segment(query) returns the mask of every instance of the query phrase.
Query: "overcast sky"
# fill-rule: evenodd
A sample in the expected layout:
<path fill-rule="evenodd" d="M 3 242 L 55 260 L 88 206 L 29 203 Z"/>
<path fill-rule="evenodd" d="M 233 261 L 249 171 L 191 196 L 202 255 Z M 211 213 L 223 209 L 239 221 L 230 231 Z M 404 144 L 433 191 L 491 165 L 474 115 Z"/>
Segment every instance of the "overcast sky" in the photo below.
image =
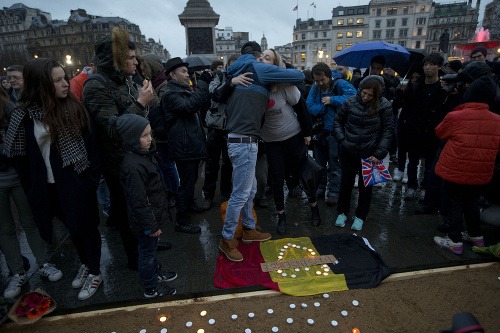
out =
<path fill-rule="evenodd" d="M 67 20 L 70 15 L 70 10 L 81 8 L 86 10 L 88 14 L 102 16 L 118 16 L 126 19 L 139 26 L 143 35 L 156 41 L 160 40 L 163 45 L 170 53 L 172 57 L 178 56 L 185 57 L 186 48 L 184 27 L 180 24 L 178 15 L 182 13 L 188 0 L 26 0 L 22 1 L 10 0 L 1 0 L 2 6 L 9 7 L 13 4 L 20 2 L 31 8 L 38 8 L 51 14 L 53 19 Z M 342 3 L 343 6 L 364 5 L 368 4 L 370 0 L 336 0 L 332 1 L 326 0 L 208 0 L 216 13 L 220 15 L 218 29 L 230 26 L 236 31 L 250 32 L 250 38 L 260 43 L 263 33 L 267 37 L 268 47 L 283 45 L 292 41 L 293 28 L 297 16 L 303 20 L 313 17 L 317 20 L 331 19 L 332 9 Z M 481 6 L 480 20 L 485 6 L 493 0 L 483 0 Z M 298 12 L 293 10 L 298 3 Z M 316 8 L 310 5 L 316 3 Z M 436 2 L 450 2 L 446 0 Z M 473 0 L 474 6 L 477 0 Z"/>

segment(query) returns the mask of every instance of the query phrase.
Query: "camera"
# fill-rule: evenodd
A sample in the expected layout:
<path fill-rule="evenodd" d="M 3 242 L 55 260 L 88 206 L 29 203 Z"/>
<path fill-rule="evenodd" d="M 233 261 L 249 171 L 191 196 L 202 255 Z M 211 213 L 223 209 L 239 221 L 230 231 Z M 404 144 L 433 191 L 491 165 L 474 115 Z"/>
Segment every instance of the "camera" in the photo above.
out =
<path fill-rule="evenodd" d="M 456 89 L 458 91 L 464 86 L 465 82 L 463 82 L 461 76 L 460 78 L 459 74 L 454 73 L 452 74 L 447 74 L 441 77 L 441 81 L 442 80 L 446 82 L 446 86 L 444 88 L 448 93 L 452 92 Z"/>

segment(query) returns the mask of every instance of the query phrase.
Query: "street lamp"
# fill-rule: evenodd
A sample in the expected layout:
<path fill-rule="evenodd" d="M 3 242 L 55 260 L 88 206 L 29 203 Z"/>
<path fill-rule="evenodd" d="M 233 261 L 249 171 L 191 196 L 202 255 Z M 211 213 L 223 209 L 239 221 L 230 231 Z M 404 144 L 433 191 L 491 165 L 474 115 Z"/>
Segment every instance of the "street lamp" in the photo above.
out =
<path fill-rule="evenodd" d="M 71 58 L 72 60 L 71 54 L 70 56 L 69 54 L 65 56 L 66 60 L 66 63 L 69 70 L 69 73 L 68 73 L 71 79 L 73 77 L 72 68 L 71 69 L 72 62 Z"/>

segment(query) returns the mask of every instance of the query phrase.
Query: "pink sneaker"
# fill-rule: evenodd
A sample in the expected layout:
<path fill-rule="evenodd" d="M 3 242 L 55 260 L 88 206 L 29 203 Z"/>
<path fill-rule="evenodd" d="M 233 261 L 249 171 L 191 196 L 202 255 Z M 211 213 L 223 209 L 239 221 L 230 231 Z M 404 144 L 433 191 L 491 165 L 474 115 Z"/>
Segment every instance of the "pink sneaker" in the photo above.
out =
<path fill-rule="evenodd" d="M 461 242 L 454 242 L 447 236 L 443 237 L 435 236 L 434 239 L 434 243 L 438 246 L 443 248 L 453 253 L 458 255 L 462 255 L 463 253 L 463 243 Z"/>
<path fill-rule="evenodd" d="M 482 247 L 484 247 L 484 240 L 483 236 L 472 237 L 470 236 L 469 235 L 467 231 L 463 232 L 462 233 L 462 240 L 465 242 L 473 244 L 473 246 Z"/>

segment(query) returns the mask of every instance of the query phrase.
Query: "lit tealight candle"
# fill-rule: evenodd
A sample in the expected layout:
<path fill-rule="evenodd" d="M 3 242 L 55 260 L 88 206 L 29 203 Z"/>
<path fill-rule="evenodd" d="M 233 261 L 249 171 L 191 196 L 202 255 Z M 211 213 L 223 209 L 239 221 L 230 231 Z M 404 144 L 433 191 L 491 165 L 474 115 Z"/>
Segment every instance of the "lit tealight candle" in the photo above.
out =
<path fill-rule="evenodd" d="M 278 332 L 279 331 L 278 327 L 272 327 L 272 332 Z"/>
<path fill-rule="evenodd" d="M 215 324 L 215 319 L 209 319 L 208 323 L 211 325 Z"/>
<path fill-rule="evenodd" d="M 290 246 L 293 244 L 291 243 L 286 244 L 289 246 Z"/>
<path fill-rule="evenodd" d="M 166 333 L 169 331 L 165 328 L 162 328 L 160 332 L 161 333 Z"/>
<path fill-rule="evenodd" d="M 231 319 L 234 320 L 235 320 L 239 317 L 235 314 L 233 314 L 232 316 L 231 314 Z"/>
<path fill-rule="evenodd" d="M 206 316 L 207 312 L 207 311 L 204 310 L 200 312 L 200 316 Z"/>
<path fill-rule="evenodd" d="M 296 275 L 295 274 L 291 274 L 292 279 L 293 278 L 296 278 Z"/>
<path fill-rule="evenodd" d="M 323 294 L 323 298 L 327 299 L 328 298 L 330 297 L 329 294 L 325 294 L 327 293 Z"/>
<path fill-rule="evenodd" d="M 273 309 L 268 309 L 267 312 L 269 314 L 273 314 Z"/>
<path fill-rule="evenodd" d="M 327 268 L 322 269 L 326 272 L 331 271 L 329 270 L 331 269 Z"/>
<path fill-rule="evenodd" d="M 254 313 L 250 312 L 248 315 L 249 318 L 252 318 L 256 315 Z"/>
<path fill-rule="evenodd" d="M 204 333 L 205 332 L 204 329 L 198 329 L 197 333 Z"/>
<path fill-rule="evenodd" d="M 278 271 L 277 269 L 277 273 L 280 274 L 283 272 L 280 268 Z"/>
<path fill-rule="evenodd" d="M 327 268 L 329 266 L 326 264 L 324 264 L 321 266 Z"/>
<path fill-rule="evenodd" d="M 292 303 L 293 304 L 291 304 L 288 306 L 292 309 L 295 309 L 296 307 L 296 305 Z"/>
<path fill-rule="evenodd" d="M 287 322 L 288 324 L 292 324 L 293 323 L 293 319 L 291 318 L 287 318 Z"/>
<path fill-rule="evenodd" d="M 298 246 L 296 244 L 292 244 L 292 247 L 296 248 Z"/>
<path fill-rule="evenodd" d="M 301 306 L 303 308 L 307 308 L 307 304 L 306 303 L 302 303 Z"/>
<path fill-rule="evenodd" d="M 284 248 L 287 249 L 290 247 L 287 245 L 285 245 Z"/>
<path fill-rule="evenodd" d="M 316 271 L 317 276 L 318 275 L 321 275 L 323 273 L 320 271 Z"/>
<path fill-rule="evenodd" d="M 335 320 L 332 320 L 331 322 L 332 326 L 337 326 L 338 324 L 339 323 Z"/>
<path fill-rule="evenodd" d="M 352 331 L 352 333 L 360 333 L 360 330 L 357 328 L 353 328 Z"/>
<path fill-rule="evenodd" d="M 309 267 L 305 267 L 304 269 L 305 271 L 309 271 L 310 270 Z"/>
<path fill-rule="evenodd" d="M 190 327 L 194 324 L 193 323 L 189 321 L 190 322 L 186 322 L 185 326 L 186 324 L 186 327 Z"/>
<path fill-rule="evenodd" d="M 341 311 L 341 315 L 344 317 L 345 317 L 349 314 L 348 313 L 346 310 L 342 310 L 344 311 Z"/>
<path fill-rule="evenodd" d="M 326 272 L 323 273 L 324 276 L 328 276 L 329 274 Z"/>
<path fill-rule="evenodd" d="M 146 329 L 142 329 L 138 332 L 141 333 L 146 333 L 147 332 Z"/>
<path fill-rule="evenodd" d="M 314 305 L 316 307 L 320 307 L 320 303 L 319 302 L 315 302 Z"/>
<path fill-rule="evenodd" d="M 284 277 L 288 276 L 286 275 L 288 274 L 283 272 L 281 275 Z"/>
<path fill-rule="evenodd" d="M 311 325 L 315 324 L 314 323 L 314 320 L 312 319 L 307 319 L 307 323 Z"/>
<path fill-rule="evenodd" d="M 282 252 L 280 252 L 279 255 L 281 256 L 285 253 Z"/>
<path fill-rule="evenodd" d="M 311 252 L 314 250 L 309 248 L 308 251 Z"/>
<path fill-rule="evenodd" d="M 245 333 L 252 333 L 251 329 L 250 328 L 246 328 L 245 331 Z"/>
<path fill-rule="evenodd" d="M 311 252 L 311 256 L 312 254 L 313 256 L 317 254 L 315 252 Z"/>
<path fill-rule="evenodd" d="M 307 250 L 307 247 L 302 247 L 303 250 Z"/>
<path fill-rule="evenodd" d="M 278 259 L 283 259 L 283 257 L 284 256 L 280 255 L 279 254 Z"/>
<path fill-rule="evenodd" d="M 299 268 L 295 268 L 295 272 L 296 270 L 297 272 L 301 270 Z"/>
<path fill-rule="evenodd" d="M 358 306 L 359 304 L 360 303 L 356 300 L 353 300 L 352 303 L 354 306 Z"/>

